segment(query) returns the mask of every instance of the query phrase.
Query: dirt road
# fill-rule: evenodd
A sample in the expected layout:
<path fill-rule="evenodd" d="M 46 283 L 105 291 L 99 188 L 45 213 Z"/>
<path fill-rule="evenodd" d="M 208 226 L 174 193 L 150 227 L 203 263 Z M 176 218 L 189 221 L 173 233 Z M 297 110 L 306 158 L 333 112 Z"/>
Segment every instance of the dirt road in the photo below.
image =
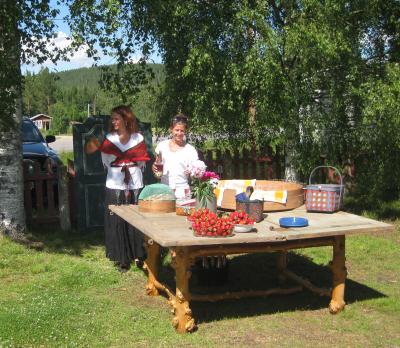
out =
<path fill-rule="evenodd" d="M 73 150 L 73 139 L 72 135 L 57 135 L 56 137 L 56 141 L 48 145 L 59 153 L 64 152 L 72 152 Z"/>

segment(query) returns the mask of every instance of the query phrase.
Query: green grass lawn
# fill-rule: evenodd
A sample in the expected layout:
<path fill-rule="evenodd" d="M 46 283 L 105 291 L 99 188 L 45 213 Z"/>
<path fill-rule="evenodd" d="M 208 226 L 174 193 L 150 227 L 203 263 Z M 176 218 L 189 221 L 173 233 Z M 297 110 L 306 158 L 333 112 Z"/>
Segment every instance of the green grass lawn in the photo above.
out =
<path fill-rule="evenodd" d="M 329 299 L 304 291 L 293 295 L 193 304 L 192 308 L 199 325 L 197 333 L 183 335 L 176 334 L 171 325 L 172 315 L 164 297 L 149 297 L 145 295 L 146 276 L 135 267 L 125 274 L 120 274 L 104 256 L 103 238 L 101 233 L 84 235 L 47 230 L 30 231 L 34 238 L 45 243 L 42 250 L 31 249 L 0 236 L 0 347 L 249 347 L 310 347 L 400 347 L 400 222 L 396 219 L 396 232 L 380 235 L 348 237 L 347 242 L 347 256 L 348 278 L 346 292 L 346 310 L 338 315 L 330 315 L 327 308 Z M 237 256 L 230 261 L 230 283 L 224 287 L 239 288 L 246 286 L 254 288 L 267 288 L 275 283 L 274 255 L 267 254 Z M 289 267 L 320 285 L 330 286 L 330 274 L 327 265 L 331 257 L 331 248 L 323 247 L 289 254 Z M 161 275 L 173 283 L 170 271 Z"/>

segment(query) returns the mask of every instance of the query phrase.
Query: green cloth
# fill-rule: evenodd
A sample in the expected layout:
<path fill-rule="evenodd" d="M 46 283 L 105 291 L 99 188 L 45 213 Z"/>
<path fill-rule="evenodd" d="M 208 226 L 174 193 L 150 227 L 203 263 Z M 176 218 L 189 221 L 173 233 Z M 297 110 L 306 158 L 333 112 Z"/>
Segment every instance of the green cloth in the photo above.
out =
<path fill-rule="evenodd" d="M 139 196 L 139 200 L 175 200 L 175 195 L 174 193 L 169 186 L 159 183 L 155 183 L 157 184 L 153 184 L 145 186 L 141 192 Z"/>

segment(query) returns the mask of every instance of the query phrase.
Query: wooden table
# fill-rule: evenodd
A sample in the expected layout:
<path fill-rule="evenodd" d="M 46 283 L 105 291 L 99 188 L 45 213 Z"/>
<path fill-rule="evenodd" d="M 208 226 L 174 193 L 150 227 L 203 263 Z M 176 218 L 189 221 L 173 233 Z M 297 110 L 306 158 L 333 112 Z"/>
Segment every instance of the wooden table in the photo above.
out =
<path fill-rule="evenodd" d="M 109 208 L 111 214 L 115 213 L 142 232 L 145 236 L 148 255 L 145 265 L 148 275 L 147 294 L 153 296 L 159 295 L 159 291 L 165 292 L 173 309 L 173 326 L 180 333 L 193 331 L 196 327 L 190 306 L 190 301 L 213 301 L 251 296 L 266 296 L 274 294 L 290 294 L 305 288 L 321 295 L 325 295 L 330 297 L 329 309 L 331 313 L 338 313 L 345 307 L 344 297 L 346 273 L 345 260 L 345 239 L 346 235 L 389 231 L 393 230 L 393 226 L 385 223 L 343 212 L 338 212 L 333 214 L 309 213 L 305 211 L 304 206 L 291 211 L 268 213 L 264 221 L 256 224 L 257 233 L 241 233 L 228 238 L 196 237 L 190 229 L 185 217 L 178 216 L 174 213 L 140 213 L 137 206 L 110 206 Z M 281 280 L 289 278 L 295 281 L 300 285 L 291 288 L 281 287 L 258 291 L 241 291 L 218 294 L 203 295 L 189 293 L 189 280 L 191 276 L 191 267 L 197 257 L 247 253 L 256 253 L 258 252 L 278 252 L 277 265 Z M 287 269 L 287 251 L 291 249 L 314 247 L 320 246 L 333 246 L 333 254 L 331 266 L 333 277 L 331 290 L 318 288 L 309 281 L 299 276 Z M 171 249 L 172 262 L 176 275 L 176 290 L 174 291 L 158 280 L 158 272 L 160 257 L 160 246 Z M 309 227 L 284 229 L 279 226 L 279 217 L 292 216 L 306 217 L 309 222 Z"/>

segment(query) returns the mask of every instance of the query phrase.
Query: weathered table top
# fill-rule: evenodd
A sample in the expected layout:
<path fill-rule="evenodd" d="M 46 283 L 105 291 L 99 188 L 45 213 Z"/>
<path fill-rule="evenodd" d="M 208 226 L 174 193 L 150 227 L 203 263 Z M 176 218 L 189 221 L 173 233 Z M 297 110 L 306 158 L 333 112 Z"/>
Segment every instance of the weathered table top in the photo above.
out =
<path fill-rule="evenodd" d="M 263 221 L 254 225 L 258 232 L 242 233 L 235 233 L 233 237 L 219 238 L 194 236 L 189 223 L 184 216 L 178 216 L 174 213 L 143 213 L 138 211 L 138 206 L 132 205 L 123 205 L 119 206 L 109 205 L 110 210 L 144 233 L 148 237 L 164 247 L 187 246 L 216 245 L 228 244 L 249 243 L 281 242 L 287 240 L 297 240 L 311 238 L 358 234 L 376 232 L 385 232 L 393 230 L 393 225 L 344 212 L 339 212 L 331 214 L 319 213 L 308 213 L 303 206 L 291 211 L 266 213 Z M 300 228 L 279 228 L 279 218 L 287 216 L 304 217 L 308 219 L 309 226 Z"/>

